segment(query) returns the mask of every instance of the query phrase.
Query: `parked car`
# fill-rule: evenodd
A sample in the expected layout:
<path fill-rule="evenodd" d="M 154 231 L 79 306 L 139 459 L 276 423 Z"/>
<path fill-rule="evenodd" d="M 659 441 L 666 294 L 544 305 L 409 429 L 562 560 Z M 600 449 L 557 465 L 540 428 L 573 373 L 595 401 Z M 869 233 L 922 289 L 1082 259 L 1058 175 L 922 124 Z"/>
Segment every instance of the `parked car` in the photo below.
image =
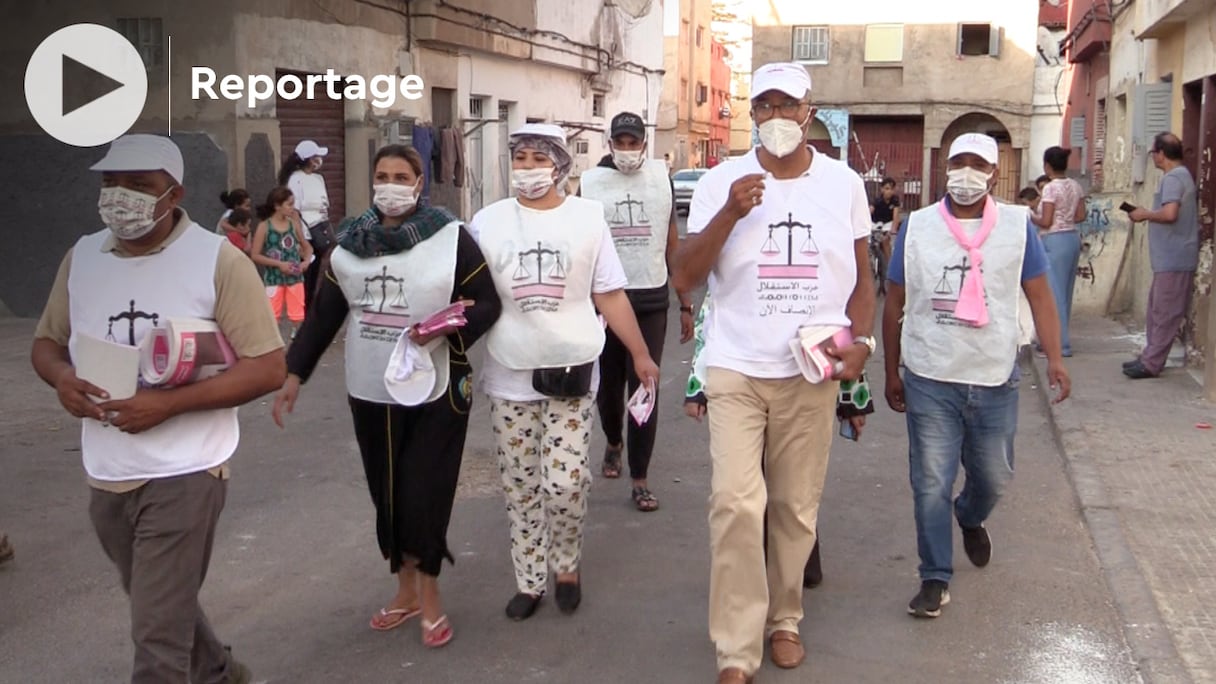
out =
<path fill-rule="evenodd" d="M 690 168 L 677 171 L 672 177 L 675 195 L 675 204 L 678 213 L 687 214 L 693 193 L 698 181 L 709 170 L 704 168 Z"/>

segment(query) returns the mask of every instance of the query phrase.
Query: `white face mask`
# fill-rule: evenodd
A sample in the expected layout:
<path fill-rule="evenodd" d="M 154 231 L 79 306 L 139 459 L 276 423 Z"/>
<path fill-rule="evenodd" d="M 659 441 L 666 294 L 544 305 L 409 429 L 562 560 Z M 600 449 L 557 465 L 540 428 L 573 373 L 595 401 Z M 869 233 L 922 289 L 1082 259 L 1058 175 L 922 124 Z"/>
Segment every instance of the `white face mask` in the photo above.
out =
<path fill-rule="evenodd" d="M 99 213 L 103 223 L 121 240 L 137 240 L 153 231 L 158 221 L 169 213 L 172 208 L 159 216 L 155 215 L 156 204 L 172 191 L 172 186 L 159 197 L 117 186 L 101 188 L 98 204 Z"/>
<path fill-rule="evenodd" d="M 414 208 L 418 200 L 418 183 L 412 186 L 389 183 L 373 184 L 374 197 L 373 202 L 376 208 L 386 216 L 393 217 L 401 216 Z"/>
<path fill-rule="evenodd" d="M 799 123 L 792 120 L 775 116 L 760 124 L 758 131 L 761 144 L 767 151 L 779 158 L 787 156 L 794 152 L 805 140 L 802 127 L 806 122 Z"/>
<path fill-rule="evenodd" d="M 537 199 L 545 195 L 554 184 L 553 167 L 538 167 L 530 169 L 513 169 L 511 173 L 511 183 L 519 195 L 528 199 Z"/>
<path fill-rule="evenodd" d="M 970 206 L 981 200 L 989 191 L 989 183 L 993 174 L 986 174 L 970 167 L 955 168 L 947 171 L 947 191 L 956 204 L 963 206 Z"/>
<path fill-rule="evenodd" d="M 612 158 L 617 169 L 624 173 L 629 174 L 637 171 L 643 164 L 645 160 L 644 156 L 644 150 L 635 150 L 629 151 L 612 149 Z"/>

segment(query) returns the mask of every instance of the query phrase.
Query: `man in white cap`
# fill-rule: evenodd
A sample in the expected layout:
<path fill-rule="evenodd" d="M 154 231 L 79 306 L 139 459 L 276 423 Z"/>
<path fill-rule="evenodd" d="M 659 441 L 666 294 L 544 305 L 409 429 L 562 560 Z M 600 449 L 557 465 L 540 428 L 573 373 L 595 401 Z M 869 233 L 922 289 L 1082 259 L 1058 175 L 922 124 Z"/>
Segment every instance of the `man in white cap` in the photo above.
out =
<path fill-rule="evenodd" d="M 106 229 L 82 237 L 63 259 L 33 341 L 32 363 L 39 376 L 56 390 L 64 409 L 82 421 L 82 457 L 91 490 L 90 516 L 104 551 L 115 564 L 130 600 L 131 634 L 135 649 L 132 682 L 191 682 L 203 684 L 250 681 L 249 669 L 233 659 L 215 636 L 198 602 L 227 488 L 228 461 L 239 443 L 236 407 L 280 387 L 286 376 L 283 346 L 258 275 L 246 257 L 226 239 L 194 223 L 182 208 L 184 164 L 180 150 L 169 138 L 151 135 L 126 135 L 114 141 L 103 159 L 90 168 L 101 172 L 99 214 Z M 107 339 L 122 345 L 138 346 L 153 327 L 170 319 L 208 319 L 216 322 L 239 359 L 219 376 L 170 389 L 139 388 L 132 397 L 117 397 L 78 377 L 74 363 L 84 338 Z"/>
<path fill-rule="evenodd" d="M 843 163 L 815 152 L 805 141 L 814 110 L 809 101 L 811 81 L 802 64 L 776 63 L 763 66 L 752 76 L 752 114 L 759 127 L 761 145 L 740 159 L 713 167 L 699 182 L 691 202 L 687 239 L 677 253 L 673 285 L 687 292 L 707 281 L 713 301 L 704 347 L 713 469 L 709 518 L 712 554 L 709 623 L 718 658 L 719 682 L 748 682 L 760 667 L 766 635 L 771 642 L 773 663 L 782 668 L 796 668 L 806 657 L 797 632 L 802 610 L 803 570 L 815 543 L 815 527 L 833 433 L 839 379 L 857 379 L 876 344 L 871 336 L 876 300 L 868 265 L 869 209 L 863 181 Z M 803 377 L 795 352 L 805 331 L 820 328 L 839 332 L 838 342 L 826 341 L 826 350 L 835 363 L 826 376 Z M 764 529 L 766 505 L 768 523 L 766 560 Z"/>
<path fill-rule="evenodd" d="M 1047 275 L 1049 262 L 1025 206 L 995 203 L 990 194 L 997 177 L 998 148 L 995 139 L 982 133 L 960 135 L 950 147 L 947 165 L 947 197 L 910 215 L 906 231 L 898 232 L 888 273 L 889 284 L 883 320 L 887 399 L 893 411 L 906 412 L 911 486 L 913 491 L 921 587 L 907 608 L 915 617 L 936 618 L 949 599 L 948 585 L 952 577 L 952 514 L 961 529 L 965 552 L 974 566 L 985 567 L 991 559 L 992 540 L 984 524 L 1013 475 L 1014 440 L 1018 410 L 1019 291 L 1025 292 L 1048 363 L 1048 379 L 1060 402 L 1070 393 L 1070 380 L 1063 364 L 1059 322 Z M 965 482 L 959 497 L 951 499 L 960 464 L 965 472 Z"/>

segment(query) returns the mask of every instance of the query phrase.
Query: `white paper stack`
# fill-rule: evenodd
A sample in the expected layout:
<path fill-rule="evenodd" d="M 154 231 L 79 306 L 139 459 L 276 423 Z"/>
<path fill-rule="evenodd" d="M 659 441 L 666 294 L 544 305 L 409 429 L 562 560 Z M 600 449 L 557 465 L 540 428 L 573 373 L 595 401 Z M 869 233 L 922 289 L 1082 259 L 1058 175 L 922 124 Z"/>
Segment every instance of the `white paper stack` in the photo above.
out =
<path fill-rule="evenodd" d="M 78 334 L 74 347 L 72 360 L 75 367 L 77 377 L 90 383 L 107 392 L 110 400 L 119 400 L 128 399 L 134 396 L 138 386 L 140 359 L 140 350 L 136 347 L 113 342 L 83 334 Z M 96 402 L 102 401 L 101 397 L 89 397 Z"/>

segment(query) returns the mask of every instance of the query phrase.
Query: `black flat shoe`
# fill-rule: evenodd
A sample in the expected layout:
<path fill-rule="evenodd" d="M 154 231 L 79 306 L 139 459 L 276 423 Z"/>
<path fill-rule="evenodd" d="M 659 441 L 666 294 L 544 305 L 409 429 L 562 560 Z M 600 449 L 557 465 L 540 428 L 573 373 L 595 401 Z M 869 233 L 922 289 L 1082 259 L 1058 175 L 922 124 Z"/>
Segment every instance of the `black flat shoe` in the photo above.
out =
<path fill-rule="evenodd" d="M 1123 369 L 1123 374 L 1134 380 L 1152 378 L 1157 377 L 1157 374 L 1150 372 L 1142 363 L 1138 362 L 1130 366 Z"/>
<path fill-rule="evenodd" d="M 581 581 L 579 582 L 558 582 L 556 585 L 555 600 L 562 613 L 567 614 L 572 614 L 578 607 L 581 602 Z"/>
<path fill-rule="evenodd" d="M 1122 364 L 1122 368 L 1125 370 L 1137 365 L 1140 364 L 1139 358 L 1127 361 Z"/>
<path fill-rule="evenodd" d="M 534 614 L 541 600 L 541 596 L 520 592 L 515 595 L 509 602 L 506 608 L 506 613 L 509 618 L 516 621 L 521 621 L 529 618 Z M 559 585 L 559 598 L 560 596 L 560 589 L 561 585 Z"/>

